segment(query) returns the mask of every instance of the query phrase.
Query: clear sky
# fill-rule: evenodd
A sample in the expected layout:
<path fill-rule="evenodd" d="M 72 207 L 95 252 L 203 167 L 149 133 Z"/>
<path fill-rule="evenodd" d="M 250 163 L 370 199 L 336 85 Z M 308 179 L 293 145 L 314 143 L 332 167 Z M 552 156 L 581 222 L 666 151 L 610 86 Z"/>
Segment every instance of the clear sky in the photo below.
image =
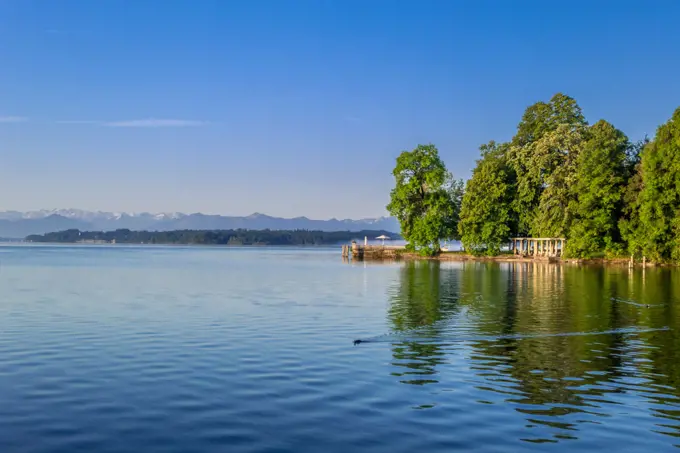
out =
<path fill-rule="evenodd" d="M 180 211 L 246 215 L 256 211 L 279 216 L 362 217 L 383 215 L 393 181 L 391 173 L 398 152 L 429 141 L 437 145 L 449 169 L 458 177 L 468 178 L 482 142 L 510 139 L 525 107 L 560 91 L 577 98 L 591 124 L 603 117 L 635 139 L 654 134 L 657 125 L 667 120 L 680 101 L 680 1 L 554 1 L 354 0 L 64 0 L 58 1 L 0 0 L 0 209 L 74 208 L 119 211 Z"/>

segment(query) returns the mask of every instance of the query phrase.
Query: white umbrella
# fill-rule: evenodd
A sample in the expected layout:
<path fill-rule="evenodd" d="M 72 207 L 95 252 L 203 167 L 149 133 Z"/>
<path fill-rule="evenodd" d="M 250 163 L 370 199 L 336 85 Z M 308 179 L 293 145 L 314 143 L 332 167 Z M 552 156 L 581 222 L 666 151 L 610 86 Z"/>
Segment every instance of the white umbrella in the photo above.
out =
<path fill-rule="evenodd" d="M 390 239 L 389 237 L 385 235 L 380 235 L 382 236 L 378 236 L 376 239 L 382 240 L 382 244 L 384 245 L 385 238 L 386 239 Z"/>

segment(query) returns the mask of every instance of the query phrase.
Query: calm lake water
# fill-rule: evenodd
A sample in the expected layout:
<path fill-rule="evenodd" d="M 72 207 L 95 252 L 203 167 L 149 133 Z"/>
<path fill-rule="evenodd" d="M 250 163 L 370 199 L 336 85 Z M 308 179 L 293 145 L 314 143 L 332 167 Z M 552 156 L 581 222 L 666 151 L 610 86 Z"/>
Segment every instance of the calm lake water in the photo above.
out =
<path fill-rule="evenodd" d="M 570 451 L 676 451 L 680 441 L 680 272 L 666 269 L 637 270 L 530 264 L 432 263 L 371 264 L 342 262 L 339 249 L 241 249 L 173 247 L 3 246 L 0 254 L 0 452 L 327 452 Z M 370 341 L 353 346 L 357 337 Z"/>

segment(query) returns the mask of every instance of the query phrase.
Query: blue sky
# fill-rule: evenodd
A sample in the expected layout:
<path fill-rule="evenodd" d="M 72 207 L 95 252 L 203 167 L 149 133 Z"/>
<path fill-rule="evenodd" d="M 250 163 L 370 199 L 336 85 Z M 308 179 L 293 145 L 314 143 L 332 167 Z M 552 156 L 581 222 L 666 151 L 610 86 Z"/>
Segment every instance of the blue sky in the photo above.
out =
<path fill-rule="evenodd" d="M 652 134 L 680 104 L 680 1 L 573 1 L 569 2 L 342 0 L 155 1 L 73 0 L 52 1 L 0 0 L 0 209 L 78 208 L 118 211 L 182 211 L 246 215 L 257 211 L 279 216 L 360 217 L 383 215 L 393 181 L 391 173 L 398 152 L 429 142 L 436 144 L 449 169 L 458 177 L 468 178 L 482 142 L 510 139 L 525 107 L 560 91 L 577 98 L 591 124 L 603 117 L 635 139 Z"/>

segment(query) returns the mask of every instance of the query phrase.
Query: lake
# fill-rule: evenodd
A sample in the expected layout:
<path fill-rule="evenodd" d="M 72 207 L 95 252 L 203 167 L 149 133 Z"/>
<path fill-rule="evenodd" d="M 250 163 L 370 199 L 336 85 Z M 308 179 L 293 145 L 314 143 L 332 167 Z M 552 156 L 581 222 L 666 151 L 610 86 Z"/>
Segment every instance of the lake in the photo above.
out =
<path fill-rule="evenodd" d="M 529 263 L 344 263 L 339 248 L 244 248 L 93 246 L 1 246 L 0 259 L 0 452 L 329 452 L 570 451 L 676 451 L 680 441 L 680 271 L 673 269 L 627 269 Z"/>

